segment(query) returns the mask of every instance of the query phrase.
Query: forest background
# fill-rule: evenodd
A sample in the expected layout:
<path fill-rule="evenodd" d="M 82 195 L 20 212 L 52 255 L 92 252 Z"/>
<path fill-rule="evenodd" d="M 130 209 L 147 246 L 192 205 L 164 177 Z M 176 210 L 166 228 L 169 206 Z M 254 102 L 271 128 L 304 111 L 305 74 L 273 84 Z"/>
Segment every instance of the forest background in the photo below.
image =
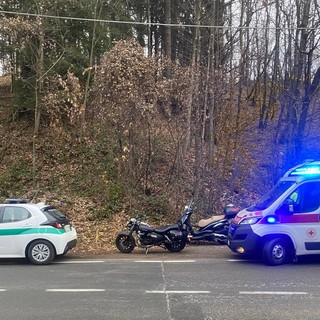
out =
<path fill-rule="evenodd" d="M 196 199 L 198 211 L 194 219 L 207 216 L 208 211 L 220 214 L 228 202 L 243 208 L 252 203 L 275 184 L 279 177 L 289 168 L 307 159 L 319 159 L 320 141 L 319 128 L 320 34 L 320 4 L 315 0 L 105 0 L 5 0 L 0 2 L 0 56 L 1 62 L 0 97 L 0 198 L 22 197 L 57 205 L 72 218 L 79 234 L 78 251 L 100 253 L 112 250 L 115 233 L 120 230 L 128 217 L 143 212 L 152 224 L 174 222 L 190 199 Z"/>

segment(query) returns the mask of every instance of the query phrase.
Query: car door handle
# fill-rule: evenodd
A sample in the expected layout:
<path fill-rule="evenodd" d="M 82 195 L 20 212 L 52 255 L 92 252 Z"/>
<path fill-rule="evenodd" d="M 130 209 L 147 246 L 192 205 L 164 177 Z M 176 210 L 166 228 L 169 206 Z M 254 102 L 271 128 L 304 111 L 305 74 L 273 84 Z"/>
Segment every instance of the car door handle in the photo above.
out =
<path fill-rule="evenodd" d="M 33 224 L 27 223 L 22 226 L 24 227 L 31 227 L 32 225 Z"/>

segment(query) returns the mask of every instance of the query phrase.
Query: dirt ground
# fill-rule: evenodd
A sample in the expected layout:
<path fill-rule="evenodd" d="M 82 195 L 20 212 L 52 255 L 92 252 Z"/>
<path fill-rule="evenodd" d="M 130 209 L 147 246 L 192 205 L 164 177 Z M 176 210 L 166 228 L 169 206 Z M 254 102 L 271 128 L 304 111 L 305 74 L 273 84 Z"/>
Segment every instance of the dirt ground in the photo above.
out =
<path fill-rule="evenodd" d="M 151 259 L 175 259 L 179 260 L 190 259 L 213 258 L 224 258 L 228 259 L 237 257 L 236 253 L 232 253 L 228 246 L 224 245 L 200 244 L 188 244 L 185 249 L 178 253 L 173 253 L 158 247 L 153 247 L 149 249 L 147 255 L 144 249 L 136 247 L 131 253 L 127 254 L 120 253 L 117 249 L 111 250 L 110 252 L 99 255 L 100 254 L 95 254 L 74 252 L 70 251 L 67 255 L 68 257 L 77 259 L 77 258 L 106 259 L 138 259 L 147 257 Z"/>

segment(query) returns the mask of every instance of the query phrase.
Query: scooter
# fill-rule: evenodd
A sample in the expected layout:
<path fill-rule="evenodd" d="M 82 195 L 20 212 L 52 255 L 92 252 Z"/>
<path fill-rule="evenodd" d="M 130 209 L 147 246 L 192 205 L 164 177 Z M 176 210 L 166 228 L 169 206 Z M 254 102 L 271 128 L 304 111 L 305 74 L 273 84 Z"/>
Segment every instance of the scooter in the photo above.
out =
<path fill-rule="evenodd" d="M 226 245 L 227 243 L 229 226 L 231 221 L 236 215 L 239 211 L 239 208 L 238 208 L 232 204 L 228 204 L 224 209 L 224 214 L 216 216 L 214 215 L 207 219 L 202 219 L 197 223 L 198 229 L 194 230 L 191 224 L 189 226 L 189 230 L 188 241 L 190 242 L 200 240 L 207 241 L 211 241 L 219 244 Z"/>

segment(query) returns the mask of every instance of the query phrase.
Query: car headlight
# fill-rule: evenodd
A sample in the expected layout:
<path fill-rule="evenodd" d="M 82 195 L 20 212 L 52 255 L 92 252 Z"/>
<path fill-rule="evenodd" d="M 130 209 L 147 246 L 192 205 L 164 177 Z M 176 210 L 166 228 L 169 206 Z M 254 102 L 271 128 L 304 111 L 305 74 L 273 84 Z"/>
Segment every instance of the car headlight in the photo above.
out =
<path fill-rule="evenodd" d="M 260 217 L 249 217 L 251 218 L 246 218 L 241 221 L 240 224 L 247 224 L 251 225 L 256 223 L 262 218 Z"/>

